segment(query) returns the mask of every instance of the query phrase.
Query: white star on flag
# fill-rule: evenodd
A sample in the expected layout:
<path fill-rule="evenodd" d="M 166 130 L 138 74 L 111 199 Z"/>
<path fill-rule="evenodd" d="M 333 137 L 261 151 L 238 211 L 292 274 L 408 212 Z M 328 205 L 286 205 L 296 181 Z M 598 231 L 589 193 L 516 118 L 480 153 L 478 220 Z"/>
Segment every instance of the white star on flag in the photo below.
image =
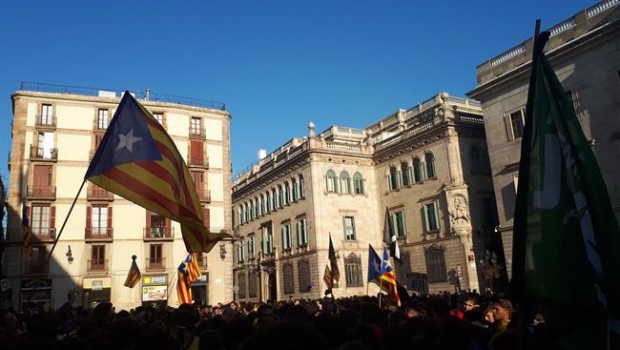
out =
<path fill-rule="evenodd" d="M 119 134 L 119 142 L 116 148 L 117 151 L 121 149 L 126 148 L 129 152 L 133 152 L 133 144 L 143 139 L 139 137 L 136 137 L 133 135 L 134 129 L 131 129 L 127 134 L 123 135 L 124 134 Z"/>

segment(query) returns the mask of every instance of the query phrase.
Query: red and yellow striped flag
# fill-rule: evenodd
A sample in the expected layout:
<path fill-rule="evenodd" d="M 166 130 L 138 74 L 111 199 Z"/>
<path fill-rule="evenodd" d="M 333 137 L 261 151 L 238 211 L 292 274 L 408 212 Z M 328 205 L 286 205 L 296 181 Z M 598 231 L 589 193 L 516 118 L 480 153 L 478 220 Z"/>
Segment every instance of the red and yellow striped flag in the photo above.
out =
<path fill-rule="evenodd" d="M 85 179 L 105 189 L 131 201 L 149 210 L 179 222 L 187 251 L 192 252 L 209 252 L 220 239 L 230 236 L 220 232 L 212 234 L 203 222 L 201 207 L 191 175 L 174 142 L 158 121 L 126 91 L 85 175 Z"/>
<path fill-rule="evenodd" d="M 201 273 L 200 268 L 197 262 L 196 255 L 195 253 L 189 253 L 179 266 L 178 269 L 177 294 L 180 304 L 186 303 L 191 304 L 192 302 L 191 283 L 195 281 L 200 277 Z"/>

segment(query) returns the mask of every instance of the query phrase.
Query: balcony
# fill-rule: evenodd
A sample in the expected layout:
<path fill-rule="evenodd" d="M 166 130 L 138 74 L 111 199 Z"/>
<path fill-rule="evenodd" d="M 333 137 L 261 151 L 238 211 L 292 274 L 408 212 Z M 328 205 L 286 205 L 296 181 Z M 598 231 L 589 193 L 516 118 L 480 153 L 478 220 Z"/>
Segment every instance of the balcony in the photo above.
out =
<path fill-rule="evenodd" d="M 206 133 L 203 127 L 198 128 L 196 127 L 190 127 L 189 130 L 189 137 L 190 139 L 194 139 L 205 140 L 206 138 Z"/>
<path fill-rule="evenodd" d="M 93 184 L 89 184 L 87 190 L 87 200 L 95 200 L 112 201 L 114 198 L 114 194 L 98 186 Z"/>
<path fill-rule="evenodd" d="M 56 186 L 38 185 L 33 186 L 27 186 L 27 195 L 28 199 L 33 200 L 56 200 Z"/>
<path fill-rule="evenodd" d="M 43 119 L 41 115 L 37 115 L 36 117 L 35 126 L 37 129 L 54 130 L 56 129 L 56 116 L 53 116 L 44 118 Z"/>
<path fill-rule="evenodd" d="M 32 227 L 31 230 L 31 239 L 33 242 L 46 243 L 51 243 L 55 241 L 56 235 L 56 228 L 50 228 Z"/>
<path fill-rule="evenodd" d="M 88 260 L 87 266 L 87 270 L 89 274 L 107 274 L 107 273 L 109 269 L 109 261 L 110 260 L 106 259 L 102 261 L 100 260 Z"/>
<path fill-rule="evenodd" d="M 202 154 L 197 155 L 193 154 L 189 154 L 188 159 L 188 166 L 199 167 L 208 168 L 209 166 L 209 160 L 205 153 L 207 153 L 205 152 Z"/>
<path fill-rule="evenodd" d="M 38 147 L 34 145 L 31 145 L 30 150 L 30 160 L 51 161 L 58 161 L 58 152 L 57 148 L 48 148 Z"/>
<path fill-rule="evenodd" d="M 144 237 L 144 241 L 172 241 L 174 238 L 174 228 L 170 226 L 160 226 L 158 227 L 144 227 L 143 230 Z"/>
<path fill-rule="evenodd" d="M 166 258 L 152 259 L 146 258 L 145 261 L 146 271 L 165 271 L 166 265 Z"/>
<path fill-rule="evenodd" d="M 197 193 L 198 197 L 201 202 L 205 202 L 210 203 L 211 201 L 211 191 L 209 190 L 203 190 L 197 189 Z"/>
<path fill-rule="evenodd" d="M 104 228 L 97 227 L 93 228 L 85 228 L 85 238 L 86 242 L 111 242 L 113 239 L 113 228 Z"/>

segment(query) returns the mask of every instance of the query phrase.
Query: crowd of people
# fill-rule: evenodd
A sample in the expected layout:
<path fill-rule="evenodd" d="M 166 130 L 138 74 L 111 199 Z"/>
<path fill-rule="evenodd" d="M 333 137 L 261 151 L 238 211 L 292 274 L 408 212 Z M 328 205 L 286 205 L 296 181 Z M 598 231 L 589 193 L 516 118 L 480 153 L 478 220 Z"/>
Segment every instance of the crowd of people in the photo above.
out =
<path fill-rule="evenodd" d="M 73 307 L 69 301 L 57 310 L 41 310 L 21 313 L 9 308 L 2 310 L 0 322 L 0 349 L 72 350 L 77 349 L 106 350 L 144 349 L 153 350 L 248 350 L 252 349 L 373 350 L 396 349 L 445 350 L 551 349 L 545 342 L 543 309 L 528 315 L 528 326 L 525 331 L 515 326 L 513 319 L 515 308 L 511 301 L 500 296 L 488 296 L 470 292 L 457 294 L 450 293 L 414 296 L 399 306 L 380 296 L 360 296 L 334 299 L 296 300 L 260 303 L 233 302 L 214 305 L 181 305 L 177 308 L 138 307 L 131 310 L 116 310 L 110 302 L 102 302 L 93 308 Z"/>

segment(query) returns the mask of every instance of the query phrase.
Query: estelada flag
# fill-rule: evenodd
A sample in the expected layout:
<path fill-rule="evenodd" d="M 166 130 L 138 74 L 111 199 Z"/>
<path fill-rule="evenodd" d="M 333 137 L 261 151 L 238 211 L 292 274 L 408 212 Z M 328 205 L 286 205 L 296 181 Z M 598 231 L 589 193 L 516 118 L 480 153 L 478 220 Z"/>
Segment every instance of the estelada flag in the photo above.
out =
<path fill-rule="evenodd" d="M 181 226 L 184 243 L 188 252 L 209 252 L 219 240 L 230 235 L 223 233 L 211 233 L 203 222 L 202 211 L 191 175 L 174 142 L 161 125 L 144 107 L 137 102 L 129 92 L 125 92 L 87 171 L 85 179 L 105 189 L 131 201 L 151 211 L 179 222 Z"/>

